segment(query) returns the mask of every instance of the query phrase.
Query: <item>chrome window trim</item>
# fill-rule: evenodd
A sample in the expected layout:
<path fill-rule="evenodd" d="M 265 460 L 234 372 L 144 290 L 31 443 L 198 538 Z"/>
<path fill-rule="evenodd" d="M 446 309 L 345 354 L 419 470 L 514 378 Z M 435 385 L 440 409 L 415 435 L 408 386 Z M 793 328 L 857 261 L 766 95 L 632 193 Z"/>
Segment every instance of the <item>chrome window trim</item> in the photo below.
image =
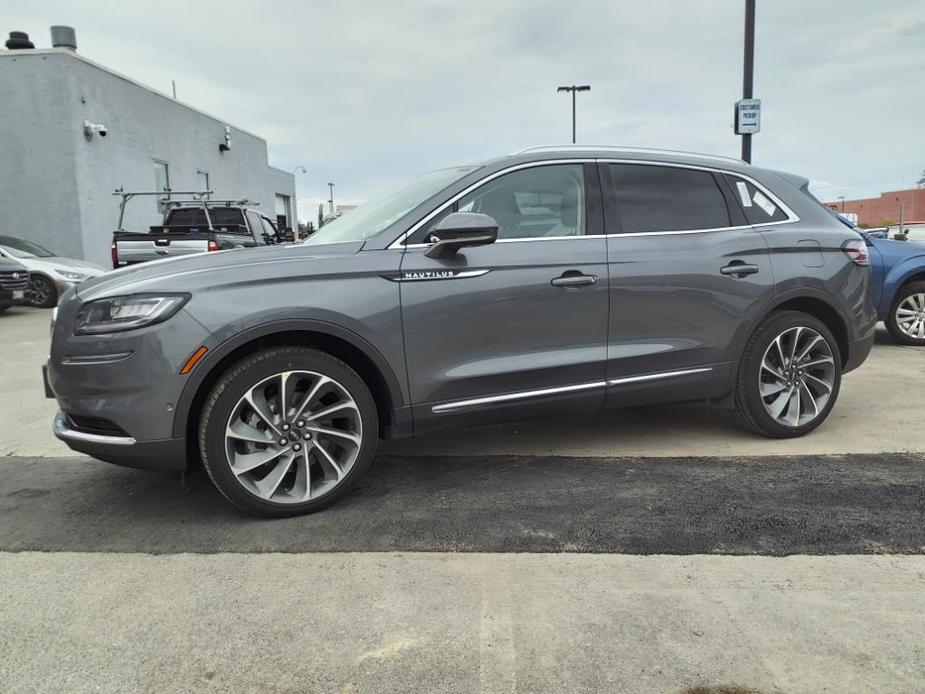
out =
<path fill-rule="evenodd" d="M 706 171 L 737 177 L 749 182 L 766 195 L 787 215 L 789 219 L 751 225 L 723 227 L 707 229 L 679 230 L 672 230 L 643 232 L 613 233 L 608 236 L 664 234 L 701 233 L 724 230 L 760 227 L 779 224 L 800 222 L 799 216 L 777 196 L 761 183 L 746 174 L 717 167 L 670 162 L 661 162 L 657 161 L 598 158 L 598 163 L 637 164 L 655 166 L 665 166 Z"/>
<path fill-rule="evenodd" d="M 608 237 L 604 234 L 596 234 L 592 235 L 553 236 L 500 239 L 489 245 L 512 243 L 518 243 L 528 241 L 559 241 L 589 239 L 603 239 Z M 421 243 L 415 244 L 408 244 L 402 247 L 408 249 L 413 249 L 428 248 L 433 244 Z"/>
<path fill-rule="evenodd" d="M 501 176 L 518 170 L 548 165 L 563 164 L 582 164 L 595 162 L 595 158 L 585 158 L 573 159 L 561 159 L 543 160 L 523 163 L 506 167 L 475 182 L 440 205 L 416 223 L 387 246 L 387 249 L 401 249 L 411 247 L 402 245 L 403 241 L 447 208 L 469 193 L 487 183 Z M 534 237 L 537 238 L 580 238 L 578 236 L 570 237 Z M 414 244 L 414 246 L 428 246 L 432 244 Z M 504 241 L 500 240 L 495 243 Z"/>
<path fill-rule="evenodd" d="M 535 397 L 615 386 L 634 383 L 658 380 L 712 371 L 714 367 L 710 366 L 633 376 L 559 387 L 551 387 L 533 390 L 454 401 L 432 406 L 430 410 L 434 413 L 449 412 L 476 406 L 516 401 Z"/>
<path fill-rule="evenodd" d="M 599 235 L 585 235 L 544 237 L 531 237 L 516 239 L 500 239 L 494 243 L 506 243 L 545 240 L 574 240 L 592 238 L 611 238 L 657 235 L 670 235 L 689 234 L 748 229 L 799 222 L 799 216 L 777 196 L 758 181 L 746 174 L 718 167 L 663 161 L 595 157 L 541 160 L 509 166 L 475 182 L 440 205 L 408 229 L 387 246 L 385 250 L 402 250 L 412 248 L 426 248 L 433 244 L 412 244 L 404 245 L 402 242 L 450 206 L 469 193 L 496 178 L 521 169 L 559 164 L 611 163 L 674 167 L 705 171 L 738 177 L 751 183 L 766 195 L 787 215 L 788 219 L 752 225 L 740 225 L 705 229 L 653 231 L 647 232 L 607 233 Z"/>

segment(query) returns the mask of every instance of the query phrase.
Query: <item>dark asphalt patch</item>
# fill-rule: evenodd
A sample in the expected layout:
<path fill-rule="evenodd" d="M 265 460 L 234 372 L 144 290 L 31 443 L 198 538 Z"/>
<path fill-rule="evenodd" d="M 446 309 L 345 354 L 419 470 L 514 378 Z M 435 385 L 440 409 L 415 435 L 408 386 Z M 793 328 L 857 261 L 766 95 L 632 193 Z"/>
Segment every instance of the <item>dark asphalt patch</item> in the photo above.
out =
<path fill-rule="evenodd" d="M 162 553 L 368 551 L 584 552 L 642 554 L 682 554 L 705 553 L 778 555 L 797 554 L 925 553 L 925 457 L 909 454 L 860 455 L 738 459 L 706 458 L 597 459 L 552 457 L 380 457 L 352 495 L 327 510 L 308 517 L 269 521 L 246 517 L 225 502 L 202 475 L 194 477 L 191 491 L 182 489 L 178 476 L 161 476 L 84 460 L 5 458 L 0 461 L 0 550 Z"/>

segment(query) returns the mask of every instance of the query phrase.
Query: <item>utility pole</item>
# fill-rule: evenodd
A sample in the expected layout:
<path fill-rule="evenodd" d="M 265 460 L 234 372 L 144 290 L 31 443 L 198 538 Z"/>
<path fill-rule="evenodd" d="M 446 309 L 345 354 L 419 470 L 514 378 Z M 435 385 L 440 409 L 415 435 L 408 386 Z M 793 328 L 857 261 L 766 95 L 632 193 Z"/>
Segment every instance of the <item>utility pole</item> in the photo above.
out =
<path fill-rule="evenodd" d="M 753 99 L 754 56 L 756 0 L 745 0 L 745 24 L 743 78 L 743 100 L 749 100 Z M 751 163 L 752 155 L 752 134 L 748 132 L 741 135 L 742 139 L 741 157 L 746 163 Z"/>
<path fill-rule="evenodd" d="M 568 86 L 559 86 L 556 92 L 571 92 L 572 102 L 572 144 L 576 143 L 576 92 L 583 91 L 590 91 L 591 87 L 590 85 L 572 85 Z"/>
<path fill-rule="evenodd" d="M 330 195 L 328 200 L 330 209 L 330 214 L 333 218 L 334 214 L 334 199 L 333 194 L 334 184 L 330 182 L 327 184 L 329 187 L 329 191 Z"/>

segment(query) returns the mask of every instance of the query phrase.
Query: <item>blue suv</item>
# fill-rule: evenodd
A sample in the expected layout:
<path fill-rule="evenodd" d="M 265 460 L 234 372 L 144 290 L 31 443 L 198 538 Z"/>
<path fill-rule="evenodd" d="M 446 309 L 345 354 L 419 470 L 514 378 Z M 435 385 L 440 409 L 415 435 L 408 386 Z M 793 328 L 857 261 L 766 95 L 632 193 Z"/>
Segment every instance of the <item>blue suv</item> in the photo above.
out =
<path fill-rule="evenodd" d="M 889 239 L 884 232 L 858 230 L 864 238 L 869 249 L 871 273 L 871 292 L 878 315 L 878 319 L 883 321 L 891 334 L 900 342 L 907 345 L 925 346 L 925 244 L 915 242 Z"/>

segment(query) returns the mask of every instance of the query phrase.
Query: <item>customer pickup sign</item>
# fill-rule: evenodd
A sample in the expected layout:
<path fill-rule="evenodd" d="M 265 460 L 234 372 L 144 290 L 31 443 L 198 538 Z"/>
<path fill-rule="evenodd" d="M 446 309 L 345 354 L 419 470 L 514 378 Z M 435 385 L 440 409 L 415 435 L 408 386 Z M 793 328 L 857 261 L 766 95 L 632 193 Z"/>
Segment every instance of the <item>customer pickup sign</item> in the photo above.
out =
<path fill-rule="evenodd" d="M 735 131 L 737 135 L 752 134 L 760 132 L 760 123 L 761 103 L 760 99 L 743 99 L 736 102 L 735 117 Z"/>

